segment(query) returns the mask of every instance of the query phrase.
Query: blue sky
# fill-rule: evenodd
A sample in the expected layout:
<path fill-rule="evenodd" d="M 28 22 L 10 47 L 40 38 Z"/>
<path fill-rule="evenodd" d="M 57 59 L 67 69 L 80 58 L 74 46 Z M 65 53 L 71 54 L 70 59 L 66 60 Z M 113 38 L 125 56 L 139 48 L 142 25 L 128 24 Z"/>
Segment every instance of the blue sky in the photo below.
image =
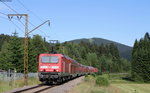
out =
<path fill-rule="evenodd" d="M 150 0 L 19 0 L 25 5 L 25 9 L 17 0 L 12 0 L 12 2 L 4 2 L 12 8 L 19 13 L 23 13 L 23 14 L 27 13 L 29 16 L 29 21 L 36 26 L 47 20 L 51 20 L 51 25 L 49 28 L 47 24 L 46 24 L 41 27 L 40 26 L 40 31 L 38 30 L 34 31 L 30 36 L 32 36 L 35 34 L 39 34 L 43 36 L 44 38 L 46 35 L 47 40 L 58 40 L 62 42 L 81 38 L 88 38 L 97 37 L 106 39 L 118 42 L 126 45 L 133 46 L 135 39 L 139 39 L 144 36 L 145 33 L 148 32 L 150 33 Z M 7 18 L 8 17 L 1 14 L 0 15 L 0 33 L 8 34 L 11 35 L 16 29 L 19 34 L 20 38 L 24 36 L 24 27 L 18 20 L 12 19 L 12 21 L 20 28 L 18 28 L 8 20 L 5 19 L 1 17 L 3 17 Z M 14 12 L 7 7 L 1 2 L 0 3 L 0 12 L 7 14 L 12 14 L 16 13 Z M 29 30 L 31 30 L 35 27 L 30 24 L 29 25 Z M 20 21 L 24 23 L 23 17 Z M 29 11 L 26 9 L 27 7 Z M 18 29 L 21 28 L 22 30 Z"/>

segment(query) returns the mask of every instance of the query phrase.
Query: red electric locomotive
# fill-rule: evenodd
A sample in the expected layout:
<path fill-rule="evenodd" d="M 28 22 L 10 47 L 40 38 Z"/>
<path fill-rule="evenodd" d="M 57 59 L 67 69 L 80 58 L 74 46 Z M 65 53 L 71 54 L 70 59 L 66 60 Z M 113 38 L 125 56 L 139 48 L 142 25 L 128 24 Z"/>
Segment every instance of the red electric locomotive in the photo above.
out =
<path fill-rule="evenodd" d="M 55 82 L 60 83 L 64 81 L 68 80 L 72 78 L 86 74 L 93 73 L 93 72 L 97 72 L 97 69 L 92 67 L 85 66 L 81 64 L 80 64 L 76 61 L 62 54 L 40 54 L 38 58 L 38 64 L 39 80 L 42 82 L 48 83 L 50 84 Z"/>

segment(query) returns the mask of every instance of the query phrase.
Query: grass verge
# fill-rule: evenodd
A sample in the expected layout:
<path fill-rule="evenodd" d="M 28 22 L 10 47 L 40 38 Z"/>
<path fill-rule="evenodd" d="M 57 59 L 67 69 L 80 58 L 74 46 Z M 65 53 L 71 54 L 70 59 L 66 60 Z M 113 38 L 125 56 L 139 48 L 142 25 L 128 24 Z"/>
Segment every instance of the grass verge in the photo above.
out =
<path fill-rule="evenodd" d="M 19 88 L 24 86 L 24 79 L 18 79 L 20 80 L 10 81 L 11 82 L 0 81 L 0 93 L 1 93 L 12 90 L 16 88 Z M 39 78 L 35 78 L 31 77 L 32 78 L 28 78 L 28 85 L 33 85 L 40 84 L 39 80 L 37 79 Z"/>
<path fill-rule="evenodd" d="M 97 77 L 99 76 L 94 77 L 90 75 L 90 76 L 85 77 L 84 81 L 78 85 L 73 88 L 74 89 L 69 92 L 70 93 L 149 93 L 150 91 L 150 84 L 141 83 L 137 83 L 130 81 L 122 80 L 122 75 L 116 75 L 106 74 L 102 76 L 105 77 L 109 79 L 110 86 L 109 84 L 109 86 L 97 86 L 95 82 L 96 78 Z"/>

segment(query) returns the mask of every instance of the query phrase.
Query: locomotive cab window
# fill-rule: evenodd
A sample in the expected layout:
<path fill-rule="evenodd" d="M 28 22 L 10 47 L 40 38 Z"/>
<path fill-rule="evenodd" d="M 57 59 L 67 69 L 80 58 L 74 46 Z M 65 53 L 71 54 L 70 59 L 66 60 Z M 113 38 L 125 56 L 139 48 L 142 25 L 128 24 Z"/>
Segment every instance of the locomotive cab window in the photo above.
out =
<path fill-rule="evenodd" d="M 46 63 L 58 63 L 58 60 L 59 62 L 58 56 L 42 56 L 41 61 L 41 62 Z"/>

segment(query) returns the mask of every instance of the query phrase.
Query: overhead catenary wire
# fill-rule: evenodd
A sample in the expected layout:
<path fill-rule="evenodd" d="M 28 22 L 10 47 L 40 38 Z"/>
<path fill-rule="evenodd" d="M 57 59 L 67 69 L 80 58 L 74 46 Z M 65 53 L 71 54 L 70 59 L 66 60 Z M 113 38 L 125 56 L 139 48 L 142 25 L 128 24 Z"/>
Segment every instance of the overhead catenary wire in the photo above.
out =
<path fill-rule="evenodd" d="M 33 15 L 38 19 L 43 22 L 43 20 L 37 15 L 32 11 L 25 5 L 19 0 L 17 0 L 20 4 L 22 7 L 23 7 L 29 12 Z M 50 36 L 48 36 L 44 33 L 46 32 L 41 31 L 43 30 L 37 29 L 47 37 L 50 38 Z M 30 21 L 29 23 L 33 26 L 34 26 Z M 54 34 L 56 34 L 55 31 Z"/>
<path fill-rule="evenodd" d="M 21 31 L 24 33 L 24 31 L 12 21 L 10 20 L 12 23 L 13 24 Z"/>
<path fill-rule="evenodd" d="M 11 23 L 21 31 L 24 33 L 24 31 L 17 25 L 11 20 L 10 20 L 7 18 L 0 16 L 0 18 L 10 21 Z"/>
<path fill-rule="evenodd" d="M 25 20 L 25 32 L 24 45 L 24 84 L 27 85 L 28 83 L 28 33 L 29 35 L 28 30 L 28 14 L 20 14 L 15 10 L 5 3 L 3 1 L 3 5 L 4 4 L 10 9 L 16 13 L 17 14 L 8 14 L 9 19 L 10 19 L 14 16 L 17 16 L 19 19 L 21 16 L 25 16 L 25 18 L 23 17 Z"/>
<path fill-rule="evenodd" d="M 31 13 L 33 14 L 31 15 L 33 15 L 39 20 L 43 22 L 43 20 L 37 15 L 27 7 L 19 0 L 17 0 L 19 4 L 23 7 L 28 11 Z"/>
<path fill-rule="evenodd" d="M 42 33 L 47 37 L 46 33 L 39 29 L 38 30 Z M 29 22 L 33 27 L 37 27 L 30 22 L 30 21 Z"/>
<path fill-rule="evenodd" d="M 7 14 L 0 12 L 0 14 L 7 16 Z"/>
<path fill-rule="evenodd" d="M 10 9 L 16 13 L 18 12 L 16 11 L 12 8 L 2 1 L 0 1 Z M 6 16 L 9 16 L 7 14 L 0 12 L 0 14 L 2 14 Z M 20 20 L 19 21 L 23 26 L 25 26 Z M 11 19 L 10 21 L 12 22 Z M 15 20 L 17 20 L 16 18 Z"/>
<path fill-rule="evenodd" d="M 7 20 L 8 20 L 16 27 L 21 31 L 24 33 L 24 30 L 23 30 L 16 24 L 11 20 L 7 18 L 0 16 L 0 18 Z M 19 22 L 24 26 L 26 25 L 21 21 L 19 19 Z M 7 14 L 0 12 L 0 14 L 7 16 Z M 33 36 L 33 34 L 31 32 L 30 34 Z M 16 20 L 18 20 L 18 19 L 13 18 Z M 28 30 L 29 30 L 29 29 L 28 28 Z"/>
<path fill-rule="evenodd" d="M 1 16 L 1 18 L 8 20 L 20 30 L 24 33 L 24 31 L 17 25 L 11 20 L 7 18 Z M 9 16 L 7 14 L 0 12 L 0 14 L 2 14 L 6 16 Z M 21 21 L 19 22 L 24 26 L 25 26 Z M 17 20 L 19 19 L 14 19 Z"/>
<path fill-rule="evenodd" d="M 4 2 L 1 0 L 2 3 L 6 6 L 17 14 L 18 12 L 12 8 Z"/>
<path fill-rule="evenodd" d="M 9 19 L 2 16 L 0 16 L 0 18 L 7 20 Z"/>
<path fill-rule="evenodd" d="M 8 17 L 8 15 L 4 13 L 0 12 L 0 14 L 4 15 Z M 16 20 L 17 20 L 19 19 L 13 18 Z M 10 20 L 10 19 L 9 18 L 9 20 Z"/>
<path fill-rule="evenodd" d="M 7 18 L 0 16 L 2 18 L 6 20 L 8 20 L 12 22 L 12 24 L 16 26 L 16 27 L 22 31 L 24 31 L 18 26 L 11 20 L 10 20 Z M 7 14 L 0 12 L 0 14 L 2 14 L 6 16 L 7 16 Z M 25 32 L 23 32 L 23 33 L 24 33 Z"/>
<path fill-rule="evenodd" d="M 11 10 L 17 14 L 20 14 L 18 12 L 5 3 L 6 2 L 0 1 Z M 44 37 L 48 37 L 49 38 L 46 34 L 46 33 L 39 29 L 38 30 L 46 36 Z M 35 27 L 37 26 L 33 25 L 29 20 L 28 23 L 34 27 Z M 25 19 L 25 18 L 24 17 L 24 19 Z"/>

